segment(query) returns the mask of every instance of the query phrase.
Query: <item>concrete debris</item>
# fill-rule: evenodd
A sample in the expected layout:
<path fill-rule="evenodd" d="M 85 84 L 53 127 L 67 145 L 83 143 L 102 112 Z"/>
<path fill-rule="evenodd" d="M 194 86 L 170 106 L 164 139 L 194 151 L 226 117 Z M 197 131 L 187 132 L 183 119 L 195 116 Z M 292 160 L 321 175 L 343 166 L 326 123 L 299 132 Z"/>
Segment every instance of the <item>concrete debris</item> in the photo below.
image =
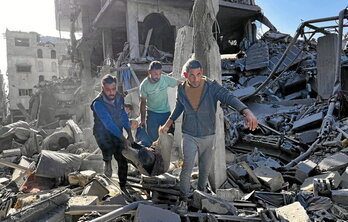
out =
<path fill-rule="evenodd" d="M 168 210 L 158 208 L 158 207 L 142 204 L 140 204 L 137 209 L 134 220 L 134 222 L 138 222 L 157 221 L 161 221 L 176 222 L 180 222 L 181 220 L 179 215 Z"/>
<path fill-rule="evenodd" d="M 294 203 L 278 208 L 275 209 L 275 211 L 277 215 L 280 219 L 286 220 L 290 222 L 309 222 L 311 221 L 305 210 L 299 202 L 294 202 Z"/>
<path fill-rule="evenodd" d="M 98 196 L 74 196 L 76 197 L 71 197 L 68 202 L 68 208 L 73 208 L 77 206 L 84 206 L 93 205 L 97 205 L 99 201 Z"/>
<path fill-rule="evenodd" d="M 233 188 L 229 188 L 231 189 L 217 189 L 216 192 L 216 197 L 217 197 L 224 200 L 231 202 L 238 200 L 242 200 L 241 199 L 243 195 L 243 194 L 239 189 Z"/>
<path fill-rule="evenodd" d="M 304 181 L 317 166 L 313 161 L 309 160 L 304 160 L 306 161 L 301 161 L 300 163 L 295 166 L 296 170 L 295 174 L 295 178 L 302 182 L 304 182 Z"/>
<path fill-rule="evenodd" d="M 94 178 L 91 182 L 86 185 L 85 184 L 84 191 L 83 189 L 82 195 L 91 196 L 96 196 L 100 199 L 98 200 L 102 200 L 103 197 L 109 193 L 109 191 L 99 180 L 95 179 Z"/>
<path fill-rule="evenodd" d="M 198 209 L 203 209 L 209 212 L 220 214 L 230 214 L 235 215 L 237 214 L 237 210 L 235 206 L 233 204 L 213 196 L 201 191 L 195 190 L 193 194 L 193 197 L 192 206 Z"/>
<path fill-rule="evenodd" d="M 345 154 L 340 152 L 333 155 L 322 160 L 318 165 L 319 170 L 324 171 L 330 171 L 339 170 L 348 166 L 348 156 Z"/>
<path fill-rule="evenodd" d="M 281 173 L 278 172 L 271 169 L 271 168 L 264 166 L 263 166 L 256 168 L 254 171 L 255 175 L 264 183 L 265 183 L 267 187 L 269 187 L 271 191 L 277 191 L 281 188 L 283 187 L 284 181 Z"/>
<path fill-rule="evenodd" d="M 77 171 L 73 172 L 68 175 L 69 184 L 72 185 L 78 185 L 82 187 L 84 186 L 91 180 L 95 177 L 96 173 L 95 171 L 90 170 L 87 170 L 78 172 Z"/>

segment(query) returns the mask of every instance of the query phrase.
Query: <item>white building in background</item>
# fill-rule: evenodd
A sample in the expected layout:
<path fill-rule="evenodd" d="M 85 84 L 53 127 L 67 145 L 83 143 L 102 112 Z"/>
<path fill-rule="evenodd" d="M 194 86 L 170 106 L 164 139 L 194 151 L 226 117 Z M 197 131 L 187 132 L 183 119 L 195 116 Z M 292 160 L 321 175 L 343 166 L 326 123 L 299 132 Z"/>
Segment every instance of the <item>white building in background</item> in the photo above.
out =
<path fill-rule="evenodd" d="M 12 115 L 18 115 L 18 108 L 17 104 L 20 103 L 27 109 L 29 108 L 29 104 L 30 96 L 36 91 L 34 86 L 38 86 L 41 81 L 50 81 L 60 77 L 68 77 L 71 64 L 68 56 L 68 50 L 69 40 L 52 37 L 47 37 L 41 36 L 37 33 L 33 32 L 27 33 L 28 32 L 12 31 L 6 30 L 7 54 L 8 79 L 9 83 L 9 96 L 10 108 Z"/>

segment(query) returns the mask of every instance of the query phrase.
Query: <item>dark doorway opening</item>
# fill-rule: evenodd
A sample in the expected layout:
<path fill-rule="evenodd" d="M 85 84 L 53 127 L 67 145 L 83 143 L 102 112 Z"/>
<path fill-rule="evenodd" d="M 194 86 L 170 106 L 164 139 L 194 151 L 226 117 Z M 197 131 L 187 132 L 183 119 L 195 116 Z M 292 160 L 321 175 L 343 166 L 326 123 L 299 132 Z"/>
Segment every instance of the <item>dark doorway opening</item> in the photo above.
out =
<path fill-rule="evenodd" d="M 175 26 L 171 26 L 169 22 L 165 16 L 161 14 L 157 13 L 152 13 L 145 17 L 144 22 L 138 22 L 139 36 L 139 44 L 145 44 L 147 35 L 149 30 L 153 29 L 150 41 L 150 45 L 154 45 L 160 50 L 165 52 L 174 53 L 175 35 Z"/>

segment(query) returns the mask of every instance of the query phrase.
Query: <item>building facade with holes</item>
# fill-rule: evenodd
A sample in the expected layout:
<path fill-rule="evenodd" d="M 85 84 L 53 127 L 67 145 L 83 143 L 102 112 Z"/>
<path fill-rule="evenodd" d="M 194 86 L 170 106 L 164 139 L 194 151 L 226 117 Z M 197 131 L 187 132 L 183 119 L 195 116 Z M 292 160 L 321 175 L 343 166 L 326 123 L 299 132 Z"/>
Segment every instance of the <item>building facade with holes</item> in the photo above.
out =
<path fill-rule="evenodd" d="M 69 72 L 70 62 L 67 58 L 67 51 L 69 43 L 69 40 L 56 38 L 57 37 L 47 37 L 41 36 L 37 33 L 33 32 L 27 33 L 28 32 L 11 31 L 7 30 L 6 33 L 8 78 L 9 82 L 9 99 L 11 114 L 19 116 L 17 103 L 21 103 L 25 109 L 29 109 L 29 102 L 30 98 L 35 92 L 38 86 L 46 81 L 51 81 L 57 78 L 69 76 Z"/>

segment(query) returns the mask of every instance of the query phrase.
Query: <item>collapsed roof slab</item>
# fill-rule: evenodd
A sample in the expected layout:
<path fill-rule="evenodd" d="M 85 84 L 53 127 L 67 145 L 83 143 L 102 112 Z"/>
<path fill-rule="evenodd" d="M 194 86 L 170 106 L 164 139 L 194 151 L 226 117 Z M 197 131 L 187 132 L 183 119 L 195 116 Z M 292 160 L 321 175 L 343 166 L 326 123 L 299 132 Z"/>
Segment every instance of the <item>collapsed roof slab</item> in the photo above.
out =
<path fill-rule="evenodd" d="M 261 9 L 259 6 L 255 5 L 250 5 L 235 3 L 220 0 L 220 4 L 219 11 L 217 17 L 221 30 L 227 29 L 228 30 L 234 27 L 238 27 L 246 21 L 251 18 L 256 16 L 261 13 Z"/>

